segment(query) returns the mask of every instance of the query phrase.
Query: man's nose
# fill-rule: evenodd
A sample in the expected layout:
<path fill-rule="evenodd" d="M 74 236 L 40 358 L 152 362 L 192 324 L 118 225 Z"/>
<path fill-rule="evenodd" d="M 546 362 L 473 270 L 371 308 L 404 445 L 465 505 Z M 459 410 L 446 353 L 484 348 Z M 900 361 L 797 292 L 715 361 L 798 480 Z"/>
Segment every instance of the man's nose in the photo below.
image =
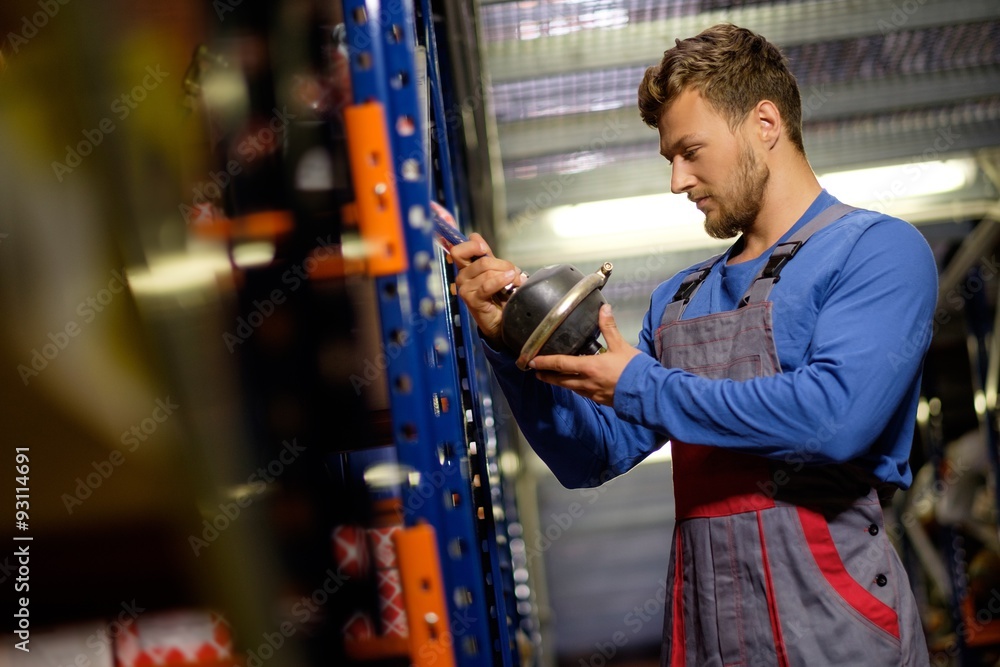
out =
<path fill-rule="evenodd" d="M 687 169 L 680 162 L 675 162 L 671 168 L 671 178 L 670 180 L 671 192 L 675 194 L 682 194 L 692 189 L 695 183 L 695 179 Z"/>

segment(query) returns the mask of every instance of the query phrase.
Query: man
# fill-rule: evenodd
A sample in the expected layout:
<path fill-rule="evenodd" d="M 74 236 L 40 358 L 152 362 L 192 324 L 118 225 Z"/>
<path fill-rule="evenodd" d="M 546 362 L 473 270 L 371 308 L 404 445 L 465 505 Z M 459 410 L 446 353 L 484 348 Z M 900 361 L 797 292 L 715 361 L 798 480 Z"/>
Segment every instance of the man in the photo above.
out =
<path fill-rule="evenodd" d="M 842 205 L 820 187 L 803 152 L 800 93 L 781 53 L 762 37 L 731 25 L 718 25 L 667 50 L 660 65 L 648 69 L 638 91 L 642 120 L 659 131 L 661 152 L 671 165 L 671 190 L 698 203 L 709 235 L 738 239 L 726 253 L 680 273 L 654 290 L 637 349 L 625 344 L 606 305 L 599 318 L 608 353 L 589 357 L 539 356 L 523 374 L 499 339 L 500 310 L 489 297 L 520 275 L 512 264 L 494 257 L 480 236 L 454 248 L 460 294 L 480 328 L 492 366 L 528 441 L 566 486 L 593 486 L 630 469 L 667 440 L 671 441 L 677 517 L 669 574 L 662 658 L 664 666 L 716 666 L 925 665 L 929 661 L 919 617 L 904 569 L 885 535 L 879 493 L 910 485 L 909 457 L 923 356 L 928 346 L 937 289 L 935 262 L 921 234 L 904 221 Z"/>

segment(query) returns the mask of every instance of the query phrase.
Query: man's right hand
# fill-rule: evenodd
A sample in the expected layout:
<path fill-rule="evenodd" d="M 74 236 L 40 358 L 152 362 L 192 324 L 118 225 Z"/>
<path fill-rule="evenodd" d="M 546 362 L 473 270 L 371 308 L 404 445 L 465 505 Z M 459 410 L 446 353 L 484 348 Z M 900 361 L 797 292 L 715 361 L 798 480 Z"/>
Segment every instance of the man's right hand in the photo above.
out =
<path fill-rule="evenodd" d="M 520 285 L 525 279 L 524 274 L 511 262 L 494 257 L 490 248 L 479 234 L 472 233 L 468 242 L 452 246 L 450 254 L 458 270 L 456 281 L 458 294 L 465 303 L 471 316 L 476 322 L 482 334 L 491 346 L 502 349 L 501 326 L 502 308 L 493 300 L 493 296 L 509 284 Z"/>

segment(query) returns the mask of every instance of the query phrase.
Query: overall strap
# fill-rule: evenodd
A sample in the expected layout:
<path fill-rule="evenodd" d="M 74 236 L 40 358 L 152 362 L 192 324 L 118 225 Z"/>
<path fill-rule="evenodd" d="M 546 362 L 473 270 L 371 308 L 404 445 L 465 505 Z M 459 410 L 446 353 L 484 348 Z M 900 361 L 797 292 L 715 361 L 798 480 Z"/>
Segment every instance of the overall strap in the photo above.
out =
<path fill-rule="evenodd" d="M 660 324 L 665 325 L 679 320 L 691 299 L 708 276 L 715 264 L 724 254 L 719 254 L 697 265 L 692 272 L 683 279 L 673 297 L 667 305 Z"/>
<path fill-rule="evenodd" d="M 794 234 L 786 241 L 777 246 L 742 298 L 738 307 L 742 307 L 751 303 L 757 303 L 767 300 L 775 284 L 779 281 L 781 271 L 788 262 L 814 233 L 845 216 L 857 208 L 841 203 L 837 203 L 823 210 Z"/>

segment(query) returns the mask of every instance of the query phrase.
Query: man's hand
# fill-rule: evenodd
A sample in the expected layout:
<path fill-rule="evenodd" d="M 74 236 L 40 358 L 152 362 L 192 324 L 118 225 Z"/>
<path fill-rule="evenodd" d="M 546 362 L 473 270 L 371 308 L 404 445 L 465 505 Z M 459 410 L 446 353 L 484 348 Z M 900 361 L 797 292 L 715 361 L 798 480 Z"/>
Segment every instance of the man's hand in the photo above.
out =
<path fill-rule="evenodd" d="M 459 270 L 455 277 L 458 294 L 465 303 L 471 316 L 476 322 L 487 341 L 495 347 L 501 346 L 501 323 L 502 309 L 491 298 L 511 282 L 518 287 L 524 280 L 524 274 L 510 262 L 494 257 L 490 248 L 479 234 L 472 233 L 468 242 L 455 245 L 450 252 L 452 259 Z"/>
<path fill-rule="evenodd" d="M 613 406 L 616 385 L 625 367 L 633 357 L 642 353 L 627 343 L 622 336 L 612 315 L 610 306 L 606 304 L 601 307 L 599 315 L 599 326 L 607 344 L 607 351 L 601 354 L 588 356 L 551 355 L 537 357 L 529 363 L 529 367 L 536 369 L 536 376 L 542 381 L 569 389 L 600 404 Z"/>

